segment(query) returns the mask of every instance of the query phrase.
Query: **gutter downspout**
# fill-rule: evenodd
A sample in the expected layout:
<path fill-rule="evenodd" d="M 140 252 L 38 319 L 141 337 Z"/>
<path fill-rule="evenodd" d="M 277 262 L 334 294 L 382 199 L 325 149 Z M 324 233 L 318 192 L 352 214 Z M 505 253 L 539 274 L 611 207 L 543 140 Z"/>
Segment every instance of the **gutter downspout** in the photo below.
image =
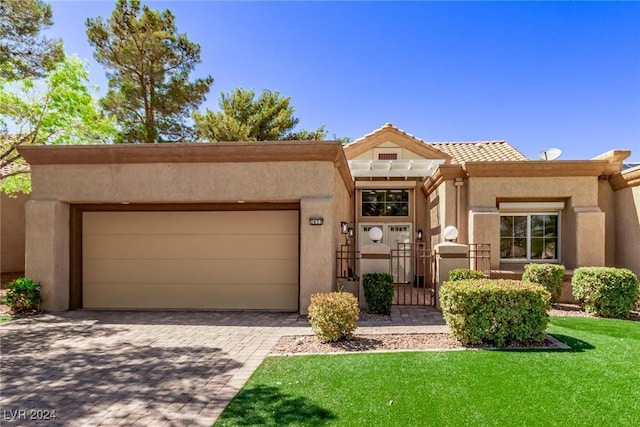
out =
<path fill-rule="evenodd" d="M 461 228 L 461 188 L 464 184 L 463 178 L 457 177 L 454 181 L 454 185 L 456 189 L 456 200 L 455 211 L 456 227 L 459 231 Z"/>

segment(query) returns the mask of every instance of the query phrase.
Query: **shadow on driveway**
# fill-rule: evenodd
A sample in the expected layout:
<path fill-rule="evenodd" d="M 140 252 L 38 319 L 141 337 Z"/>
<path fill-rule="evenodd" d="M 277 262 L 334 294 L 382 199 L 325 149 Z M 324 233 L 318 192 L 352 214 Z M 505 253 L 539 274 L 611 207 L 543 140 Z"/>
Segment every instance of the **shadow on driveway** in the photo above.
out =
<path fill-rule="evenodd" d="M 36 411 L 55 411 L 56 420 L 40 420 L 39 425 L 74 425 L 86 422 L 133 425 L 144 425 L 165 422 L 171 425 L 208 424 L 219 411 L 218 395 L 233 374 L 243 363 L 215 344 L 217 340 L 229 339 L 225 330 L 220 337 L 213 332 L 217 328 L 187 327 L 165 327 L 104 324 L 99 320 L 101 316 L 81 316 L 77 320 L 70 316 L 43 316 L 39 319 L 27 319 L 0 327 L 1 363 L 1 424 L 39 424 L 27 419 L 19 419 L 26 410 L 26 416 L 37 415 Z M 241 346 L 232 347 L 241 352 Z M 231 397 L 222 393 L 225 400 Z"/>

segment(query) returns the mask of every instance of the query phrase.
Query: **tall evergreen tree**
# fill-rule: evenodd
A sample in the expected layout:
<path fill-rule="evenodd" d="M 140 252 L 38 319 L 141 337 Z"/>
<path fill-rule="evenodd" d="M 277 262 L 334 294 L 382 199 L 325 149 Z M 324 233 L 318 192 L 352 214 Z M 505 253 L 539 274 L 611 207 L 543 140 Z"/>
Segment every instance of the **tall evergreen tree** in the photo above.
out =
<path fill-rule="evenodd" d="M 52 70 L 64 57 L 62 42 L 57 39 L 49 39 L 41 35 L 41 31 L 53 24 L 51 6 L 40 0 L 0 0 L 0 78 L 7 80 L 17 80 L 25 78 L 36 78 L 43 77 L 46 72 Z"/>
<path fill-rule="evenodd" d="M 161 12 L 140 5 L 140 0 L 118 0 L 111 16 L 106 21 L 100 18 L 86 20 L 88 41 L 95 49 L 94 58 L 108 68 L 109 91 L 101 102 L 104 109 L 115 115 L 121 126 L 118 142 L 138 143 L 177 142 L 193 138 L 193 130 L 186 121 L 192 113 L 205 99 L 213 80 L 210 76 L 189 82 L 189 74 L 200 61 L 200 46 L 190 41 L 184 33 L 178 33 L 174 16 L 168 9 Z"/>
<path fill-rule="evenodd" d="M 204 114 L 194 113 L 194 118 L 197 132 L 200 137 L 212 142 L 223 141 L 265 141 L 288 140 L 321 140 L 327 135 L 323 125 L 314 131 L 300 130 L 294 130 L 300 120 L 294 116 L 294 108 L 290 104 L 290 98 L 281 96 L 278 92 L 264 90 L 257 99 L 254 91 L 239 88 L 227 94 L 221 93 L 219 103 L 220 111 L 215 112 L 207 109 Z"/>

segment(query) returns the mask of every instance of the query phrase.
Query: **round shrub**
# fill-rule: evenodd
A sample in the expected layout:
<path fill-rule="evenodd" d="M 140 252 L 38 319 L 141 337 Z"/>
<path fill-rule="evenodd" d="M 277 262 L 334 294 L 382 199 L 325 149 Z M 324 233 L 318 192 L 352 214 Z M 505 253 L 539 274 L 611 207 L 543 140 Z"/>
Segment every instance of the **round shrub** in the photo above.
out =
<path fill-rule="evenodd" d="M 5 297 L 2 301 L 5 305 L 9 306 L 13 314 L 22 314 L 35 312 L 39 311 L 41 300 L 40 285 L 30 279 L 24 278 L 19 278 L 9 283 L 6 286 L 7 291 Z"/>
<path fill-rule="evenodd" d="M 363 285 L 365 297 L 368 308 L 368 312 L 377 314 L 390 315 L 391 307 L 394 291 L 393 276 L 387 273 L 368 273 L 363 275 Z"/>
<path fill-rule="evenodd" d="M 551 302 L 557 302 L 562 292 L 563 284 L 563 280 L 565 269 L 564 265 L 552 264 L 542 264 L 532 263 L 526 265 L 524 271 L 522 278 L 522 282 L 532 283 L 536 283 L 545 287 L 551 296 Z"/>
<path fill-rule="evenodd" d="M 637 276 L 630 270 L 622 268 L 604 267 L 580 267 L 574 271 L 572 282 L 573 295 L 586 311 L 597 316 L 626 319 L 628 318 L 638 299 L 639 288 Z"/>
<path fill-rule="evenodd" d="M 484 272 L 477 270 L 472 270 L 464 268 L 457 268 L 459 269 L 454 269 L 449 272 L 449 281 L 455 281 L 471 279 L 484 279 L 485 277 Z"/>
<path fill-rule="evenodd" d="M 527 344 L 544 341 L 545 332 L 549 319 L 548 315 L 550 295 L 542 286 L 532 283 L 525 283 L 515 280 L 499 280 L 481 279 L 475 280 L 447 281 L 443 284 L 440 291 L 440 300 L 444 319 L 449 327 L 452 335 L 466 345 L 487 344 L 501 346 L 518 343 Z"/>
<path fill-rule="evenodd" d="M 320 293 L 312 295 L 308 315 L 314 334 L 323 342 L 332 342 L 351 338 L 357 326 L 357 322 L 360 313 L 357 299 L 352 293 L 346 292 L 333 292 L 329 293 Z"/>

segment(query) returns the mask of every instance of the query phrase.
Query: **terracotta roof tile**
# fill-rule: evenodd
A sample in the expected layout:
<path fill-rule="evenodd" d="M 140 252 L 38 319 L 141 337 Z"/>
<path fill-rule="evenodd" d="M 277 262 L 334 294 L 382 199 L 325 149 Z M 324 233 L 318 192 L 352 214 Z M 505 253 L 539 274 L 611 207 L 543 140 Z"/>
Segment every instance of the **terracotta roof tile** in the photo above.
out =
<path fill-rule="evenodd" d="M 354 144 L 375 135 L 380 132 L 386 129 L 391 129 L 396 132 L 405 136 L 412 139 L 417 142 L 428 144 L 427 142 L 403 130 L 398 128 L 390 123 L 386 123 L 386 124 L 363 136 L 358 138 L 348 144 Z"/>
<path fill-rule="evenodd" d="M 469 142 L 435 142 L 427 143 L 450 155 L 453 159 L 452 163 L 457 163 L 481 161 L 527 161 L 528 159 L 520 152 L 505 141 L 473 141 Z"/>
<path fill-rule="evenodd" d="M 407 137 L 418 143 L 428 145 L 452 157 L 452 163 L 459 163 L 478 161 L 527 161 L 528 159 L 516 149 L 503 140 L 493 141 L 444 142 L 428 142 L 405 131 L 396 127 L 390 123 L 386 124 L 356 140 L 347 145 L 355 145 L 385 130 L 391 130 Z"/>

